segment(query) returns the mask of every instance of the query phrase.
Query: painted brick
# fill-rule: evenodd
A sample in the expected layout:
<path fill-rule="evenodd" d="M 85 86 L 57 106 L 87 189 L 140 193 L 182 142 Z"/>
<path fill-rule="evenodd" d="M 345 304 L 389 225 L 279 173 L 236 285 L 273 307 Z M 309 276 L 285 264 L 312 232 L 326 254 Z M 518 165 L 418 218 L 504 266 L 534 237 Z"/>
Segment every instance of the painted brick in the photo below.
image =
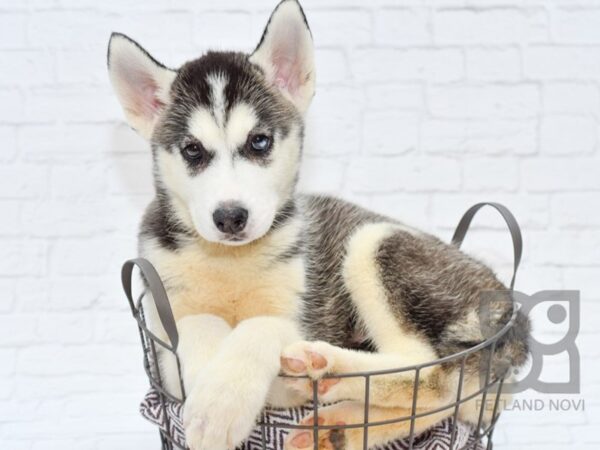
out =
<path fill-rule="evenodd" d="M 0 53 L 0 67 L 2 67 L 2 71 L 0 71 L 0 86 L 23 85 L 31 86 L 52 84 L 54 81 L 54 57 L 51 52 L 45 51 L 5 51 Z"/>
<path fill-rule="evenodd" d="M 590 213 L 590 209 L 596 204 L 599 196 L 595 193 L 560 193 L 553 196 L 552 201 L 552 215 L 556 225 L 567 227 L 593 227 L 600 226 L 600 217 Z"/>
<path fill-rule="evenodd" d="M 431 36 L 429 30 L 429 13 L 425 8 L 419 9 L 383 9 L 375 13 L 375 31 L 374 35 L 376 44 L 401 46 L 414 45 L 422 45 L 429 44 L 431 40 Z"/>
<path fill-rule="evenodd" d="M 334 87 L 321 90 L 313 102 L 312 109 L 307 120 L 307 132 L 311 134 L 307 147 L 310 154 L 314 150 L 320 155 L 345 155 L 358 153 L 360 146 L 360 117 L 363 94 L 358 90 L 347 87 Z M 312 141 L 316 147 L 310 150 Z"/>
<path fill-rule="evenodd" d="M 24 120 L 25 111 L 22 94 L 15 88 L 7 89 L 0 88 L 0 102 L 3 106 L 0 110 L 0 120 L 4 124 L 17 124 Z"/>
<path fill-rule="evenodd" d="M 107 247 L 105 239 L 82 239 L 71 238 L 67 239 L 62 239 L 54 243 L 51 253 L 51 263 L 54 268 L 56 273 L 60 275 L 98 275 L 106 272 L 111 266 L 111 262 L 116 250 Z M 86 260 L 85 264 L 81 263 Z"/>
<path fill-rule="evenodd" d="M 0 221 L 0 236 L 19 236 L 22 231 L 20 228 L 21 224 L 20 222 L 21 218 L 21 204 L 16 200 L 0 200 L 0 211 L 2 211 L 3 217 Z"/>
<path fill-rule="evenodd" d="M 429 3 L 418 0 L 302 0 L 316 44 L 317 93 L 307 119 L 305 154 L 300 181 L 301 190 L 337 195 L 450 240 L 456 222 L 469 205 L 486 199 L 504 203 L 514 212 L 523 229 L 525 249 L 516 288 L 529 293 L 544 289 L 581 289 L 583 316 L 578 342 L 584 365 L 582 375 L 587 412 L 548 414 L 513 411 L 504 414 L 494 434 L 495 449 L 555 450 L 598 447 L 597 393 L 599 300 L 600 160 L 597 137 L 600 114 L 600 2 L 596 0 L 441 0 Z M 209 2 L 181 0 L 0 0 L 0 362 L 0 447 L 15 450 L 151 448 L 158 445 L 156 429 L 137 415 L 137 403 L 147 388 L 136 329 L 117 279 L 122 261 L 136 254 L 137 223 L 153 195 L 150 146 L 123 122 L 123 113 L 107 80 L 105 53 L 110 31 L 122 31 L 138 41 L 160 61 L 174 68 L 209 48 L 251 50 L 259 40 L 275 0 Z M 464 250 L 484 260 L 507 282 L 511 272 L 512 245 L 499 215 L 483 209 L 464 244 Z M 556 336 L 541 313 L 533 327 L 540 336 Z M 548 377 L 560 373 L 560 358 L 549 365 Z"/>
<path fill-rule="evenodd" d="M 444 48 L 426 49 L 417 48 L 409 49 L 368 48 L 357 50 L 351 60 L 352 71 L 357 80 L 361 82 L 415 81 L 425 80 L 436 82 L 452 82 L 464 78 L 464 58 L 461 50 Z"/>
<path fill-rule="evenodd" d="M 418 191 L 457 190 L 460 186 L 460 167 L 455 160 L 444 158 L 408 158 L 397 157 L 393 158 L 356 158 L 351 161 L 347 177 L 348 188 L 353 191 L 375 193 L 401 191 L 399 190 Z"/>
<path fill-rule="evenodd" d="M 518 163 L 515 159 L 501 158 L 473 158 L 465 161 L 464 168 L 464 189 L 479 192 L 491 191 L 495 193 L 499 191 L 513 191 L 517 189 L 519 181 L 519 174 Z"/>
<path fill-rule="evenodd" d="M 398 84 L 394 83 L 388 84 L 378 83 L 368 86 L 366 91 L 367 99 L 367 108 L 372 110 L 377 109 L 397 109 L 420 110 L 424 109 L 425 103 L 425 99 L 422 86 L 416 83 L 412 84 Z"/>
<path fill-rule="evenodd" d="M 467 49 L 466 56 L 467 78 L 474 80 L 478 80 L 487 82 L 492 81 L 500 81 L 504 82 L 511 81 L 518 81 L 521 77 L 521 55 L 518 49 L 511 47 L 503 48 L 487 48 Z"/>
<path fill-rule="evenodd" d="M 41 275 L 45 272 L 46 245 L 38 240 L 12 240 L 1 239 L 0 244 L 2 247 L 3 256 L 0 260 L 0 273 L 6 276 Z"/>
<path fill-rule="evenodd" d="M 519 121 L 499 119 L 489 120 L 454 119 L 424 119 L 421 125 L 421 146 L 424 151 L 438 154 L 467 153 L 475 155 L 498 155 L 515 154 L 522 155 L 533 154 L 537 151 L 538 141 L 538 128 L 536 119 L 523 120 Z"/>
<path fill-rule="evenodd" d="M 597 140 L 598 128 L 594 119 L 590 117 L 568 116 L 548 116 L 543 118 L 540 129 L 540 148 L 542 152 L 554 155 L 567 155 L 588 154 L 593 153 L 597 145 Z"/>
<path fill-rule="evenodd" d="M 585 9 L 581 8 L 573 9 L 561 8 L 553 11 L 552 16 L 553 35 L 557 42 L 573 44 L 587 44 L 600 43 L 600 37 L 598 33 L 597 26 L 600 20 L 600 9 Z"/>
<path fill-rule="evenodd" d="M 2 142 L 2 152 L 0 152 L 0 162 L 8 162 L 13 161 L 17 153 L 17 149 L 16 128 L 9 126 L 0 126 L 0 142 Z"/>
<path fill-rule="evenodd" d="M 588 46 L 533 46 L 525 51 L 524 57 L 525 65 L 525 75 L 529 78 L 535 79 L 568 81 L 575 80 L 586 80 L 595 81 L 600 75 L 600 47 Z"/>
<path fill-rule="evenodd" d="M 600 160 L 595 158 L 571 158 L 567 159 L 563 158 L 526 159 L 521 166 L 521 178 L 523 185 L 527 190 L 540 192 L 543 191 L 547 192 L 589 190 L 597 191 L 600 190 L 600 179 L 597 175 L 600 168 Z"/>
<path fill-rule="evenodd" d="M 318 154 L 308 154 L 303 162 L 299 186 L 300 189 L 305 192 L 322 192 L 334 194 L 341 190 L 343 183 L 345 171 L 345 166 L 344 162 L 337 159 L 319 157 Z"/>
<path fill-rule="evenodd" d="M 437 117 L 446 118 L 488 119 L 492 117 L 499 118 L 512 118 L 523 119 L 535 117 L 539 110 L 540 97 L 538 87 L 531 85 L 516 85 L 512 86 L 500 85 L 488 85 L 486 86 L 448 86 L 431 88 L 428 93 L 429 107 L 432 114 Z"/>
<path fill-rule="evenodd" d="M 317 46 L 346 46 L 365 45 L 370 43 L 372 39 L 372 21 L 368 14 L 358 10 L 344 10 L 333 12 L 329 11 L 315 10 L 310 13 L 310 24 L 313 34 L 317 40 Z"/>
<path fill-rule="evenodd" d="M 418 143 L 419 117 L 418 113 L 391 111 L 367 111 L 364 116 L 362 135 L 362 145 L 366 152 L 370 154 L 400 154 L 416 150 Z"/>
<path fill-rule="evenodd" d="M 0 17 L 0 48 L 21 49 L 27 47 L 27 25 L 28 17 L 26 14 L 18 13 L 9 13 L 3 13 Z"/>
<path fill-rule="evenodd" d="M 589 114 L 600 115 L 600 92 L 597 86 L 591 84 L 587 84 L 568 82 L 556 83 L 550 82 L 544 85 L 543 92 L 543 104 L 544 112 L 553 113 L 572 114 Z"/>
<path fill-rule="evenodd" d="M 529 239 L 531 243 L 530 253 L 532 263 L 539 264 L 557 265 L 563 267 L 600 266 L 600 254 L 597 250 L 600 243 L 600 236 L 592 230 L 585 230 L 569 231 L 563 230 L 557 231 L 531 232 Z"/>
<path fill-rule="evenodd" d="M 462 214 L 466 211 L 469 206 L 481 201 L 496 201 L 508 207 L 518 219 L 521 226 L 526 229 L 537 228 L 543 229 L 549 226 L 551 216 L 548 196 L 543 194 L 518 194 L 505 192 L 501 193 L 489 193 L 484 196 L 477 192 L 470 193 L 437 193 L 433 195 L 431 216 L 435 225 L 447 229 L 454 229 L 458 223 Z M 478 215 L 475 222 L 487 228 L 505 230 L 506 226 L 500 215 L 491 208 L 484 208 Z"/>
<path fill-rule="evenodd" d="M 316 77 L 317 81 L 317 91 L 320 92 L 321 88 L 320 84 L 326 84 L 342 82 L 346 80 L 349 76 L 349 66 L 344 52 L 338 49 L 329 49 L 317 48 L 315 52 L 315 64 L 318 69 Z"/>
<path fill-rule="evenodd" d="M 245 51 L 252 51 L 258 41 L 257 37 L 252 35 L 252 18 L 251 13 L 241 12 L 203 12 L 194 15 L 193 32 L 193 42 L 199 48 L 219 50 L 230 50 L 231 48 L 242 49 Z M 235 33 L 223 33 L 223 30 L 235 30 Z"/>
<path fill-rule="evenodd" d="M 33 122 L 55 122 L 57 115 L 67 122 L 87 122 L 115 120 L 119 118 L 118 111 L 114 106 L 114 99 L 109 96 L 110 92 L 108 89 L 70 87 L 68 88 L 48 88 L 34 89 L 30 91 L 26 101 L 26 112 L 28 119 Z"/>
<path fill-rule="evenodd" d="M 505 44 L 539 42 L 545 42 L 548 38 L 548 29 L 546 13 L 540 9 L 533 10 L 503 9 L 498 8 L 487 10 L 472 10 L 450 9 L 436 12 L 433 21 L 433 25 L 435 42 L 441 44 Z"/>
<path fill-rule="evenodd" d="M 10 315 L 4 315 L 0 316 L 0 333 L 1 337 L 0 342 L 0 346 L 4 347 L 9 346 L 15 346 L 20 347 L 27 345 L 35 344 L 39 340 L 35 334 L 35 328 L 37 319 L 35 315 L 12 314 Z"/>

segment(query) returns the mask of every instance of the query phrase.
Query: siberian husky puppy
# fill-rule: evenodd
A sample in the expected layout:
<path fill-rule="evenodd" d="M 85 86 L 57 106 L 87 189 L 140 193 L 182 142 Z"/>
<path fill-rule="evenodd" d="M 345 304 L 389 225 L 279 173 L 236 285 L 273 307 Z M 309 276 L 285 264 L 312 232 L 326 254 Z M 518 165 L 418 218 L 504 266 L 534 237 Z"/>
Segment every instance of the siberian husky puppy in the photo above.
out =
<path fill-rule="evenodd" d="M 187 396 L 184 416 L 187 444 L 194 450 L 232 450 L 248 436 L 263 405 L 296 406 L 311 398 L 311 383 L 305 379 L 283 378 L 277 374 L 306 375 L 319 382 L 320 401 L 336 404 L 319 409 L 319 422 L 325 426 L 363 422 L 366 385 L 363 378 L 334 378 L 339 373 L 389 369 L 422 363 L 455 353 L 484 340 L 478 312 L 481 291 L 506 289 L 490 269 L 433 236 L 333 197 L 300 195 L 295 192 L 303 147 L 304 117 L 315 91 L 315 72 L 311 31 L 298 1 L 284 0 L 276 7 L 254 53 L 210 52 L 175 69 L 166 68 L 129 37 L 116 33 L 111 36 L 108 55 L 109 76 L 131 127 L 151 143 L 156 196 L 145 213 L 139 236 L 139 253 L 156 267 L 166 287 L 180 337 L 178 349 Z M 369 421 L 378 422 L 410 415 L 413 399 L 414 371 L 371 377 Z M 459 363 L 447 363 L 419 371 L 418 412 L 442 407 L 456 399 Z M 498 342 L 493 362 L 507 361 L 516 368 L 526 362 L 529 321 L 519 314 L 515 327 Z M 320 431 L 318 448 L 359 450 L 363 445 L 363 428 Z M 370 428 L 368 438 L 371 447 L 409 434 L 409 421 Z M 479 353 L 467 358 L 463 397 L 479 390 Z M 314 447 L 312 431 L 297 430 L 287 437 L 288 449 Z M 169 390 L 179 394 L 177 368 L 164 354 L 160 361 Z M 414 431 L 421 431 L 454 411 L 450 408 L 417 420 Z M 474 400 L 460 407 L 460 420 L 477 422 L 479 411 Z M 498 327 L 510 320 L 512 302 L 504 302 L 494 311 Z"/>

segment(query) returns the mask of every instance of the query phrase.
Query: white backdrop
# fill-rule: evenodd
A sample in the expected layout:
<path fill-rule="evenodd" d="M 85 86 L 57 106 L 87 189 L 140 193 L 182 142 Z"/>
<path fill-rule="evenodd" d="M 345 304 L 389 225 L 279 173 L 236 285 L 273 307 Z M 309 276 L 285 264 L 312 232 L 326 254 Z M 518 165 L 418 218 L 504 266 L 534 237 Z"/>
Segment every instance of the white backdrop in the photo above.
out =
<path fill-rule="evenodd" d="M 364 204 L 449 239 L 454 225 L 466 207 L 479 200 L 499 200 L 514 210 L 524 230 L 525 256 L 516 288 L 530 294 L 542 289 L 580 289 L 582 293 L 582 324 L 578 342 L 583 362 L 582 395 L 559 397 L 585 401 L 585 411 L 513 411 L 504 415 L 496 433 L 497 448 L 558 450 L 570 446 L 590 449 L 599 447 L 600 339 L 600 155 L 598 139 L 600 108 L 600 0 L 304 0 L 304 4 L 317 46 L 318 90 L 310 115 L 302 189 L 329 192 Z M 137 404 L 146 389 L 136 331 L 119 286 L 119 264 L 135 254 L 137 224 L 144 206 L 151 199 L 150 154 L 144 142 L 126 127 L 106 76 L 105 53 L 110 31 L 123 31 L 139 41 L 159 59 L 174 66 L 209 48 L 250 50 L 256 44 L 275 0 L 255 0 L 0 0 L 0 448 L 12 450 L 158 448 L 158 433 L 138 416 Z M 510 242 L 498 216 L 486 212 L 468 241 L 468 249 L 484 257 L 506 277 L 511 255 Z M 567 361 L 553 357 L 543 373 L 549 378 L 561 379 Z M 535 324 L 537 335 L 558 336 L 542 313 Z M 548 398 L 534 392 L 522 397 Z"/>

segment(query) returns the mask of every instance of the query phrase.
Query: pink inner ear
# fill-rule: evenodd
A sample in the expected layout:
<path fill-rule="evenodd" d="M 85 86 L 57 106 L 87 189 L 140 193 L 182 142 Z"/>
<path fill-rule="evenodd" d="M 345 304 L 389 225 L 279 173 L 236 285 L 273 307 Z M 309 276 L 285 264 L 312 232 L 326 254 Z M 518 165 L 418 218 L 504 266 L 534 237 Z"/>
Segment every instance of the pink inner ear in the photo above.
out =
<path fill-rule="evenodd" d="M 292 94 L 294 94 L 298 91 L 300 84 L 299 76 L 300 68 L 297 61 L 285 56 L 275 56 L 273 59 L 273 64 L 275 68 L 275 73 L 274 84 L 281 89 L 285 89 Z"/>
<path fill-rule="evenodd" d="M 141 75 L 136 81 L 136 88 L 137 94 L 135 100 L 135 107 L 139 114 L 145 117 L 150 118 L 154 118 L 164 106 L 164 104 L 157 96 L 158 87 L 154 80 L 146 75 Z"/>
<path fill-rule="evenodd" d="M 280 40 L 274 48 L 271 56 L 273 64 L 275 68 L 275 84 L 281 89 L 285 89 L 292 95 L 296 94 L 300 87 L 300 80 L 302 68 L 300 61 L 301 57 L 298 46 L 301 38 L 301 33 L 299 27 L 291 26 L 286 29 L 280 36 Z"/>
<path fill-rule="evenodd" d="M 164 104 L 158 97 L 159 86 L 151 74 L 148 68 L 134 61 L 122 60 L 117 60 L 115 63 L 117 71 L 120 75 L 125 88 L 123 92 L 125 96 L 128 110 L 136 116 L 152 121 L 164 106 Z"/>

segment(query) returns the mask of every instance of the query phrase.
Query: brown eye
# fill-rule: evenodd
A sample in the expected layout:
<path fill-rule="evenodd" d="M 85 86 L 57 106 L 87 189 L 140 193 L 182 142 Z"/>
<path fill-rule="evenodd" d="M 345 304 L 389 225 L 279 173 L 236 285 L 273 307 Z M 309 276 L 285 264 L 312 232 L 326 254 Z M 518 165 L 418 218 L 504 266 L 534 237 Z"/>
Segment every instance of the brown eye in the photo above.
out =
<path fill-rule="evenodd" d="M 249 136 L 249 140 L 248 142 L 249 146 L 253 152 L 260 154 L 262 153 L 266 153 L 270 150 L 271 146 L 271 138 L 265 135 L 261 134 L 257 134 Z"/>
<path fill-rule="evenodd" d="M 202 160 L 205 156 L 206 152 L 202 146 L 197 143 L 190 143 L 182 148 L 181 151 L 182 156 L 189 162 L 198 162 Z"/>

